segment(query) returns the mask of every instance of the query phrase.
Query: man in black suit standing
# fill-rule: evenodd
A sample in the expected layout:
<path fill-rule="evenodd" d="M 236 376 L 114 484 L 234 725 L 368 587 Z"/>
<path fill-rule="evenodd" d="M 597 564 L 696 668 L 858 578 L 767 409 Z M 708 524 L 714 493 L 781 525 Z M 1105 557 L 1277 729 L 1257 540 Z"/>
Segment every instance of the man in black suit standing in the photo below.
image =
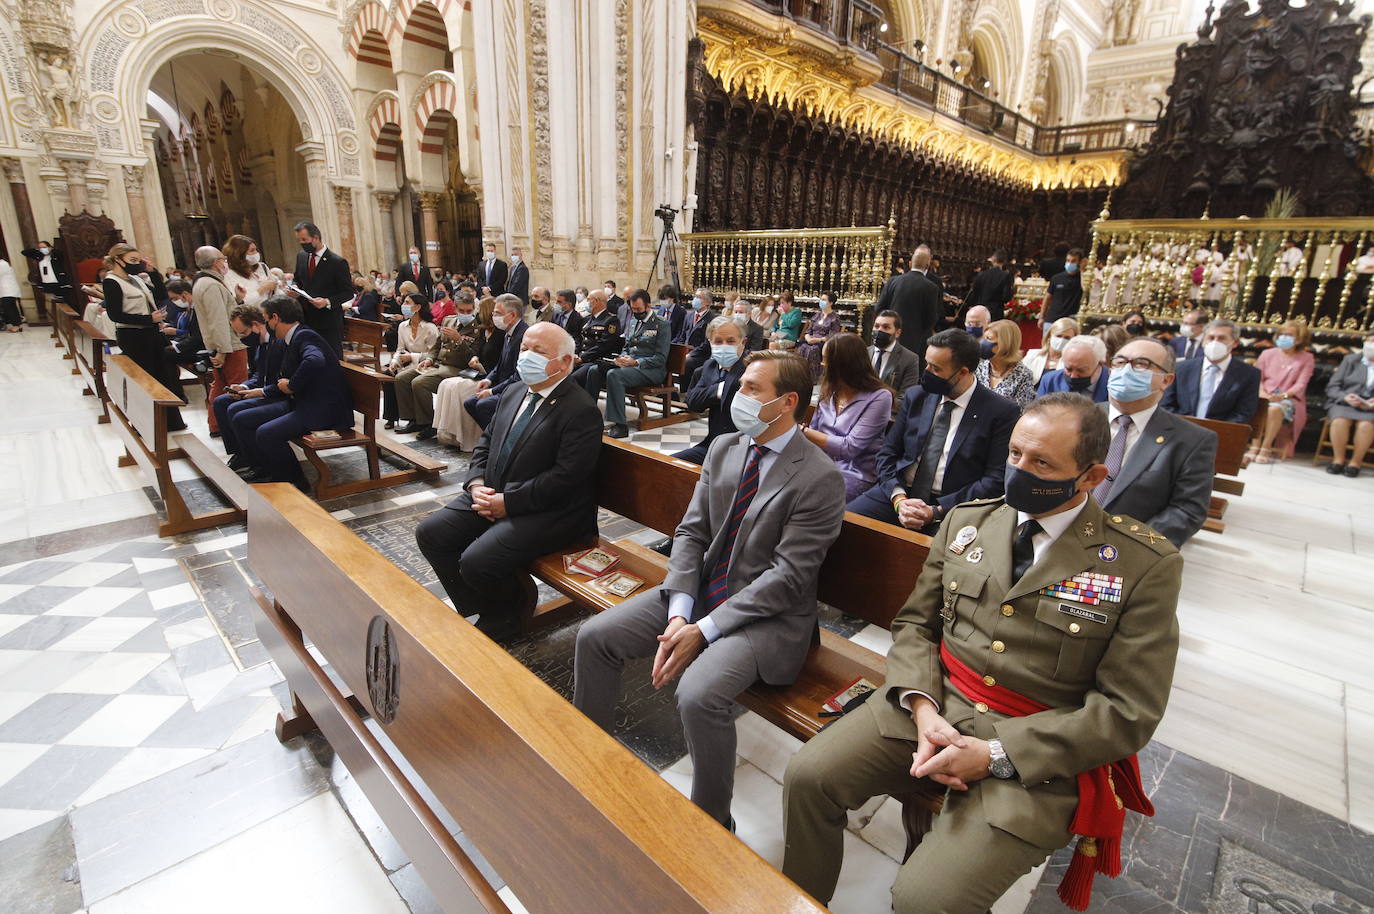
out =
<path fill-rule="evenodd" d="M 511 253 L 511 262 L 505 286 L 505 291 L 518 297 L 523 304 L 528 304 L 530 297 L 529 288 L 530 276 L 528 266 L 525 264 L 522 249 L 518 247 L 513 247 Z"/>
<path fill-rule="evenodd" d="M 464 401 L 464 407 L 481 428 L 486 428 L 497 411 L 500 397 L 505 390 L 518 380 L 516 368 L 523 336 L 528 328 L 523 318 L 524 305 L 515 295 L 503 294 L 496 298 L 492 316 L 495 326 L 505 333 L 501 354 L 498 362 L 479 383 L 477 393 Z"/>
<path fill-rule="evenodd" d="M 420 522 L 415 540 L 461 615 L 479 614 L 477 627 L 495 640 L 515 635 L 519 624 L 513 612 L 523 589 L 531 589 L 527 568 L 535 558 L 597 534 L 597 506 L 592 481 L 601 446 L 602 418 L 594 400 L 569 377 L 573 365 L 574 341 L 553 322 L 542 322 L 525 333 L 519 345 L 518 375 L 474 450 L 462 495 Z"/>
<path fill-rule="evenodd" d="M 347 259 L 325 247 L 319 228 L 311 222 L 300 222 L 295 227 L 296 236 L 303 250 L 297 256 L 293 279 L 294 286 L 301 291 L 290 290 L 287 294 L 300 301 L 304 314 L 303 323 L 320 335 L 333 351 L 336 358 L 342 358 L 344 305 L 353 299 L 355 291 Z"/>
<path fill-rule="evenodd" d="M 982 305 L 988 309 L 992 321 L 1002 320 L 1005 316 L 1005 306 L 1011 300 L 1013 293 L 1013 284 L 1011 274 L 1005 270 L 1006 254 L 998 249 L 988 258 L 989 266 L 974 277 L 968 300 L 970 306 Z"/>
<path fill-rule="evenodd" d="M 483 295 L 498 296 L 506 292 L 508 273 L 507 264 L 497 258 L 495 244 L 487 243 L 485 247 L 484 259 L 477 269 L 478 281 Z"/>
<path fill-rule="evenodd" d="M 980 359 L 978 343 L 963 330 L 949 329 L 930 337 L 921 384 L 906 391 L 903 406 L 877 457 L 878 483 L 849 502 L 846 510 L 929 534 L 936 531 L 945 514 L 961 502 L 1003 495 L 1008 443 L 1021 411 L 1017 404 L 978 383 L 974 375 Z"/>
<path fill-rule="evenodd" d="M 913 254 L 912 269 L 906 273 L 893 277 L 885 284 L 876 307 L 875 311 L 893 310 L 900 316 L 907 347 L 919 355 L 925 352 L 927 341 L 944 314 L 940 290 L 926 275 L 930 265 L 931 253 L 927 245 L 919 245 Z"/>
<path fill-rule="evenodd" d="M 408 251 L 408 260 L 398 268 L 395 283 L 396 287 L 407 281 L 414 283 L 422 294 L 429 300 L 433 300 L 434 284 L 430 270 L 421 263 L 421 250 L 416 246 L 411 246 Z"/>

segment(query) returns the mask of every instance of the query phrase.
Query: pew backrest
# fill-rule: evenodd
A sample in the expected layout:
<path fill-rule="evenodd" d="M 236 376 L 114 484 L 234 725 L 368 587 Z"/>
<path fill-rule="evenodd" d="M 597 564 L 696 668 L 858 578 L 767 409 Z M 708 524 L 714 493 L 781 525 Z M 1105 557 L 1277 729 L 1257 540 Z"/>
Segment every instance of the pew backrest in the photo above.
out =
<path fill-rule="evenodd" d="M 1235 476 L 1242 468 L 1244 455 L 1248 447 L 1252 434 L 1252 429 L 1250 425 L 1189 416 L 1190 421 L 1217 434 L 1218 440 L 1215 462 L 1215 474 Z"/>
<path fill-rule="evenodd" d="M 106 362 L 106 388 L 111 404 L 115 405 L 151 451 L 160 452 L 167 450 L 167 407 L 182 406 L 184 402 L 125 355 L 113 355 Z"/>
<path fill-rule="evenodd" d="M 354 410 L 362 414 L 365 420 L 375 421 L 381 414 L 381 396 L 383 385 L 388 382 L 381 374 L 344 361 L 341 365 L 352 398 Z"/>

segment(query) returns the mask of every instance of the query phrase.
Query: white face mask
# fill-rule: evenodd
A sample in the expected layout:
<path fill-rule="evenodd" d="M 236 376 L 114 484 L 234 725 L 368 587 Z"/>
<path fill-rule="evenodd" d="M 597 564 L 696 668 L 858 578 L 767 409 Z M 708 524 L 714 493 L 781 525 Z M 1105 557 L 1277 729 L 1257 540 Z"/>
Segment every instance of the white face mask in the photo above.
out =
<path fill-rule="evenodd" d="M 261 261 L 261 255 L 255 252 L 246 254 L 245 258 L 247 263 L 254 266 L 258 265 Z"/>
<path fill-rule="evenodd" d="M 587 295 L 583 293 L 576 293 L 576 303 L 580 304 L 587 300 Z"/>
<path fill-rule="evenodd" d="M 1203 348 L 1206 358 L 1213 362 L 1218 362 L 1225 358 L 1230 351 L 1230 347 L 1227 343 L 1217 340 L 1213 340 L 1206 343 Z"/>
<path fill-rule="evenodd" d="M 511 260 L 512 264 L 517 265 L 521 263 L 522 259 L 520 255 L 512 255 Z"/>
<path fill-rule="evenodd" d="M 484 260 L 490 261 L 495 259 L 495 253 L 492 251 L 487 251 L 484 255 Z"/>
<path fill-rule="evenodd" d="M 1374 361 L 1374 343 L 1365 343 L 1363 346 L 1363 354 L 1365 359 L 1372 361 Z"/>
<path fill-rule="evenodd" d="M 607 286 L 609 287 L 605 287 L 605 291 L 608 297 L 612 297 L 615 295 L 615 291 L 614 287 Z"/>
<path fill-rule="evenodd" d="M 419 252 L 411 252 L 409 255 L 409 259 L 412 264 L 418 264 L 420 257 Z"/>
<path fill-rule="evenodd" d="M 1049 342 L 1050 348 L 1056 352 L 1062 352 L 1070 338 L 1055 336 L 1051 336 Z"/>

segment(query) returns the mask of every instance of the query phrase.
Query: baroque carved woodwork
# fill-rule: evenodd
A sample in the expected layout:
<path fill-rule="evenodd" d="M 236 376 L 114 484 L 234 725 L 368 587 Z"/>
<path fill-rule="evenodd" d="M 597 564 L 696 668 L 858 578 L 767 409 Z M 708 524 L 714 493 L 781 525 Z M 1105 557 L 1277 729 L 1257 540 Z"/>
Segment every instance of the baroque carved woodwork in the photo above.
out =
<path fill-rule="evenodd" d="M 1374 181 L 1358 166 L 1359 140 L 1353 118 L 1353 88 L 1361 66 L 1358 58 L 1372 18 L 1352 18 L 1354 3 L 1334 0 L 1311 0 L 1302 6 L 1290 6 L 1288 0 L 1261 0 L 1253 12 L 1246 0 L 1227 0 L 1213 24 L 1211 6 L 1194 42 L 1178 46 L 1169 103 L 1149 145 L 1132 165 L 1115 198 L 1115 213 L 1128 218 L 1180 217 L 1260 215 L 1276 190 L 1286 186 L 1298 194 L 1300 214 L 1342 216 L 1369 211 L 1374 201 Z"/>

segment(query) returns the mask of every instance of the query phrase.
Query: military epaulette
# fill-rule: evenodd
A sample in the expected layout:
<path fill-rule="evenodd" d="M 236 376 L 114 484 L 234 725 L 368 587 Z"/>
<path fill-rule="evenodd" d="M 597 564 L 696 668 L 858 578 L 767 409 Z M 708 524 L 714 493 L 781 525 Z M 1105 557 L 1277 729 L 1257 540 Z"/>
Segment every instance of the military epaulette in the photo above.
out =
<path fill-rule="evenodd" d="M 1163 555 L 1170 554 L 1177 551 L 1176 547 L 1164 536 L 1142 522 L 1128 516 L 1116 514 L 1111 514 L 1106 516 L 1111 525 L 1137 541 L 1147 544 L 1156 552 Z"/>

